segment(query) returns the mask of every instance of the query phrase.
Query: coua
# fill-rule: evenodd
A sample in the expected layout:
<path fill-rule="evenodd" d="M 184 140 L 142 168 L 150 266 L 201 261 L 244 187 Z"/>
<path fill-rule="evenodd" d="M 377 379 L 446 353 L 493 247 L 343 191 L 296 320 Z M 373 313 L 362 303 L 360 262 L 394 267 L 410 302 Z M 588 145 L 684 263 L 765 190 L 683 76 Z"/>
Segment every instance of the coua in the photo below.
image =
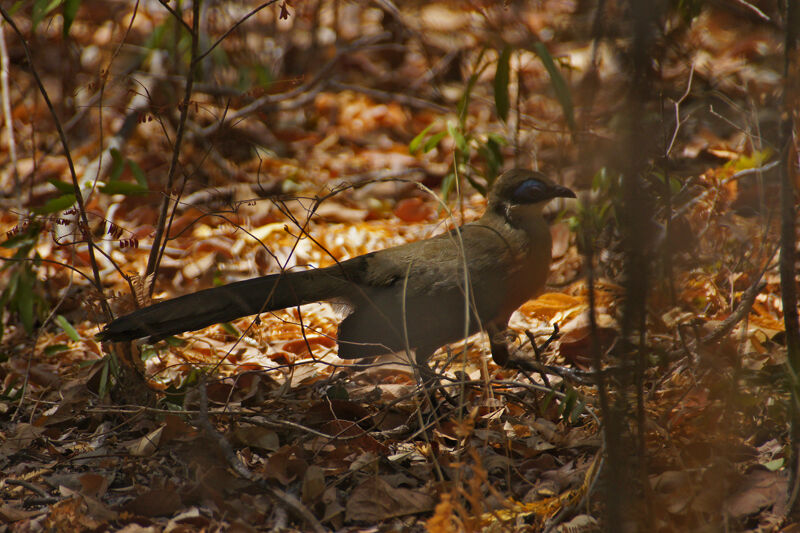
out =
<path fill-rule="evenodd" d="M 494 360 L 502 365 L 508 357 L 505 344 L 499 340 L 513 311 L 544 289 L 551 260 L 551 236 L 541 210 L 552 198 L 576 196 L 571 190 L 552 182 L 539 172 L 514 168 L 498 177 L 489 195 L 486 211 L 480 219 L 432 238 L 362 255 L 325 268 L 269 275 L 200 291 L 146 307 L 112 321 L 97 335 L 103 341 L 125 341 L 141 338 L 154 342 L 169 336 L 246 316 L 324 300 L 345 304 L 349 311 L 338 327 L 339 358 L 363 358 L 412 348 L 418 362 L 423 363 L 440 347 L 463 338 L 484 328 L 489 333 Z"/>

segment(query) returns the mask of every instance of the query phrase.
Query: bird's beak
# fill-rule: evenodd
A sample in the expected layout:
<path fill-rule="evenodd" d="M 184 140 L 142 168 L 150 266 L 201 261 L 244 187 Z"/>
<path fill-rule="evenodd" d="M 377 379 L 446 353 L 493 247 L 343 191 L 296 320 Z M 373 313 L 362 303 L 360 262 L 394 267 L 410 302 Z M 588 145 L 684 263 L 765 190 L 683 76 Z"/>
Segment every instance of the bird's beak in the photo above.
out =
<path fill-rule="evenodd" d="M 566 198 L 576 198 L 576 194 L 570 189 L 566 187 L 559 185 L 554 185 L 551 189 L 551 198 L 563 197 Z"/>

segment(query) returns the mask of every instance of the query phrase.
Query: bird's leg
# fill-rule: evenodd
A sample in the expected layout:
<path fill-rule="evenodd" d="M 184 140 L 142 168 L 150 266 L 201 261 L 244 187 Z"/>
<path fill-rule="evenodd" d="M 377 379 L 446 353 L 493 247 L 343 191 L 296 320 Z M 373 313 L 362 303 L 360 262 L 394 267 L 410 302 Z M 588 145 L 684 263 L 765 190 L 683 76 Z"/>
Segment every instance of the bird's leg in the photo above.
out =
<path fill-rule="evenodd" d="M 493 323 L 487 326 L 487 332 L 489 336 L 493 359 L 495 363 L 502 367 L 512 367 L 529 369 L 530 363 L 516 357 L 512 357 L 509 353 L 507 342 L 507 328 L 501 329 L 497 324 Z M 542 355 L 552 342 L 559 337 L 559 328 L 557 322 L 553 326 L 554 330 L 547 340 L 539 346 L 536 344 L 534 336 L 529 330 L 525 332 L 531 342 L 537 363 L 541 364 Z"/>
<path fill-rule="evenodd" d="M 533 335 L 530 331 L 526 330 L 526 334 L 531 342 L 537 361 L 541 363 L 541 356 L 544 351 L 549 347 L 551 343 L 559 337 L 560 330 L 557 321 L 553 325 L 553 332 L 548 338 L 541 346 L 537 346 Z"/>
<path fill-rule="evenodd" d="M 512 363 L 532 381 L 529 372 L 538 372 L 546 386 L 550 386 L 549 380 L 546 374 L 552 369 L 542 361 L 542 354 L 559 335 L 559 328 L 557 323 L 553 324 L 554 331 L 541 346 L 537 345 L 534 334 L 530 330 L 526 330 L 525 333 L 531 343 L 535 357 L 535 361 L 519 359 L 514 359 Z"/>
<path fill-rule="evenodd" d="M 507 328 L 503 327 L 502 328 L 495 322 L 487 324 L 486 328 L 489 338 L 492 356 L 493 359 L 496 364 L 502 367 L 506 366 L 510 358 L 508 349 L 506 333 Z"/>
<path fill-rule="evenodd" d="M 445 401 L 453 406 L 457 406 L 457 402 L 448 394 L 439 377 L 431 367 L 428 361 L 432 353 L 424 351 L 418 351 L 416 355 L 416 361 L 421 383 L 426 393 L 430 392 L 434 394 L 439 390 Z M 435 408 L 436 405 L 431 397 L 428 397 L 431 406 Z"/>

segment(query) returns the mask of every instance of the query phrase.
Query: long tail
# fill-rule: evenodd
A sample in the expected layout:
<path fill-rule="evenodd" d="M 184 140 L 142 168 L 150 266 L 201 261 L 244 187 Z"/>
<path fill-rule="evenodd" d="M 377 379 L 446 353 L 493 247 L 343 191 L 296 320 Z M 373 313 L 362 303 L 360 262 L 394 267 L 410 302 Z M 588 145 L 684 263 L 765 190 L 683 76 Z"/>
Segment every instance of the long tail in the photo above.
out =
<path fill-rule="evenodd" d="M 147 337 L 151 343 L 168 336 L 200 329 L 210 325 L 225 322 L 266 311 L 276 310 L 344 295 L 348 282 L 344 281 L 339 271 L 334 268 L 277 274 L 242 281 L 189 294 L 140 309 L 111 321 L 97 336 L 98 340 L 118 342 Z"/>

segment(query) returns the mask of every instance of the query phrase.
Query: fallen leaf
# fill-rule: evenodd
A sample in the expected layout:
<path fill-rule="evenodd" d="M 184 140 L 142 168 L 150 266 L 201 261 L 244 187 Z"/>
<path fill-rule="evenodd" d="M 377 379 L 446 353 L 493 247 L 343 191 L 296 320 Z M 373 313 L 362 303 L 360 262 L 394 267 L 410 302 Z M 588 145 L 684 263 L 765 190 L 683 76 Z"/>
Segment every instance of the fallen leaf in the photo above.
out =
<path fill-rule="evenodd" d="M 394 208 L 394 214 L 401 220 L 405 222 L 419 222 L 430 219 L 433 215 L 434 211 L 430 204 L 425 203 L 422 198 L 416 197 L 401 199 Z"/>
<path fill-rule="evenodd" d="M 148 517 L 163 516 L 170 516 L 180 509 L 182 505 L 181 499 L 176 490 L 172 489 L 157 489 L 150 490 L 138 495 L 135 499 L 131 501 L 124 506 L 125 510 L 134 514 Z"/>
<path fill-rule="evenodd" d="M 761 510 L 772 506 L 780 502 L 785 498 L 788 482 L 786 476 L 779 472 L 775 472 L 760 468 L 755 468 L 745 475 L 742 485 L 739 490 L 725 501 L 724 508 L 727 513 L 735 518 L 740 518 L 754 514 Z"/>
<path fill-rule="evenodd" d="M 128 450 L 131 455 L 139 457 L 149 456 L 155 452 L 158 448 L 165 425 L 164 427 L 163 425 L 134 442 L 128 446 Z"/>
<path fill-rule="evenodd" d="M 310 465 L 306 470 L 303 480 L 301 489 L 302 499 L 306 504 L 312 504 L 316 503 L 325 490 L 325 478 L 323 469 L 321 467 L 314 465 Z"/>
<path fill-rule="evenodd" d="M 248 425 L 241 425 L 236 427 L 233 433 L 236 441 L 244 446 L 270 451 L 277 451 L 280 447 L 279 437 L 275 431 L 260 426 Z"/>
<path fill-rule="evenodd" d="M 381 522 L 391 518 L 430 511 L 434 508 L 435 500 L 428 492 L 403 488 L 394 488 L 380 478 L 374 477 L 368 479 L 352 491 L 346 505 L 346 521 Z"/>

